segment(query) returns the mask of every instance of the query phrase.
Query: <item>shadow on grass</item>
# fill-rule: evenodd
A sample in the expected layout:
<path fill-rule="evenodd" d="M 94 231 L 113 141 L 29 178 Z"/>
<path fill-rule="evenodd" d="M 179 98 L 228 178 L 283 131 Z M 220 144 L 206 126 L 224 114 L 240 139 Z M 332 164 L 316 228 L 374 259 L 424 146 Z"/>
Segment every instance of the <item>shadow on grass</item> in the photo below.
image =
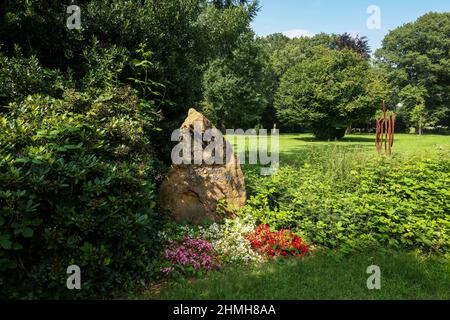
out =
<path fill-rule="evenodd" d="M 143 297 L 150 299 L 222 299 L 263 300 L 283 299 L 287 300 L 308 299 L 422 299 L 450 299 L 450 261 L 439 258 L 431 258 L 425 259 L 412 253 L 380 251 L 348 255 L 344 257 L 314 256 L 301 259 L 281 259 L 265 263 L 259 267 L 247 268 L 240 267 L 228 268 L 218 272 L 214 272 L 203 278 L 195 280 L 184 280 L 172 283 L 169 287 L 157 294 L 148 293 Z M 381 290 L 368 290 L 367 285 L 367 280 L 370 275 L 365 272 L 370 265 L 379 265 L 381 272 Z"/>
<path fill-rule="evenodd" d="M 363 136 L 359 136 L 354 135 L 350 136 L 347 136 L 343 138 L 340 140 L 338 141 L 347 142 L 359 142 L 372 143 L 374 146 L 375 144 L 375 136 L 371 137 Z"/>
<path fill-rule="evenodd" d="M 306 142 L 329 143 L 338 142 L 354 142 L 371 143 L 375 144 L 375 136 L 373 137 L 361 136 L 351 135 L 353 136 L 347 136 L 343 138 L 336 140 L 324 140 L 318 139 L 314 137 L 294 137 L 293 140 L 296 140 Z"/>

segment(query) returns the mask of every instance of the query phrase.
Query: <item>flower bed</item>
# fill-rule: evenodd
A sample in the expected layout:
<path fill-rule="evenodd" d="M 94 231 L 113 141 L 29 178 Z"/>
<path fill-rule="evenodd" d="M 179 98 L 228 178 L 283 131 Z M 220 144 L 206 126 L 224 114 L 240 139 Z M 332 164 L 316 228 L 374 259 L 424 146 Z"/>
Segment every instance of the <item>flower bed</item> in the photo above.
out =
<path fill-rule="evenodd" d="M 309 252 L 309 246 L 298 236 L 285 229 L 277 231 L 271 231 L 267 225 L 263 224 L 254 230 L 254 232 L 247 237 L 253 249 L 269 259 L 277 256 L 303 256 Z"/>
<path fill-rule="evenodd" d="M 164 262 L 160 271 L 167 275 L 174 274 L 193 276 L 201 274 L 210 270 L 215 270 L 226 264 L 243 265 L 256 264 L 268 259 L 280 256 L 303 256 L 310 251 L 310 246 L 304 242 L 302 238 L 288 230 L 271 231 L 267 225 L 263 224 L 257 227 L 251 218 L 238 219 L 226 219 L 222 224 L 216 223 L 206 226 L 191 227 L 187 226 L 173 225 L 164 233 L 160 234 L 167 243 L 164 253 Z"/>
<path fill-rule="evenodd" d="M 169 241 L 164 253 L 164 257 L 170 265 L 161 267 L 161 271 L 166 274 L 170 274 L 176 271 L 184 275 L 195 275 L 204 273 L 205 271 L 217 269 L 221 267 L 218 261 L 217 255 L 211 243 L 205 240 L 186 237 L 184 240 L 178 243 L 174 241 Z"/>
<path fill-rule="evenodd" d="M 252 233 L 255 228 L 255 222 L 249 218 L 245 219 L 236 218 L 238 219 L 226 219 L 223 224 L 214 223 L 208 227 L 200 227 L 197 231 L 198 236 L 211 242 L 221 259 L 222 263 L 226 264 L 230 263 L 235 264 L 255 264 L 260 262 L 264 259 L 259 254 L 253 250 L 251 245 L 247 238 L 248 235 Z"/>

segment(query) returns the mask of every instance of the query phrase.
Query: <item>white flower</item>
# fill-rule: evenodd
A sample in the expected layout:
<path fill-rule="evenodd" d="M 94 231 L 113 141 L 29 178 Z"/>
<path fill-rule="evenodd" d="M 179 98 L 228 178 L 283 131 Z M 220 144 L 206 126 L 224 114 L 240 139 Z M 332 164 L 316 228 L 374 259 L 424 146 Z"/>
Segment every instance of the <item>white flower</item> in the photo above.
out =
<path fill-rule="evenodd" d="M 195 228 L 185 227 L 181 228 L 183 233 L 192 237 L 200 238 L 208 241 L 212 243 L 216 251 L 220 257 L 223 263 L 242 263 L 246 264 L 262 262 L 263 258 L 251 248 L 251 244 L 245 237 L 255 229 L 255 222 L 249 217 L 246 218 L 226 219 L 222 224 L 214 223 L 207 227 L 200 226 Z"/>

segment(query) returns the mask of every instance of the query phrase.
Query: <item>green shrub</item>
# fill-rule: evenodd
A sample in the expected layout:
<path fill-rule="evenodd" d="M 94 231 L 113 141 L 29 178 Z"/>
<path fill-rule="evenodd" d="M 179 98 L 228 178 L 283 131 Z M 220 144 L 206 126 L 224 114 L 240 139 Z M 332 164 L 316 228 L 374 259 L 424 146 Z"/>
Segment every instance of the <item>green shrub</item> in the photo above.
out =
<path fill-rule="evenodd" d="M 288 228 L 301 229 L 309 242 L 331 248 L 350 249 L 356 246 L 372 244 L 400 248 L 415 249 L 442 254 L 450 254 L 450 163 L 448 156 L 443 155 L 440 159 L 411 160 L 382 158 L 369 160 L 349 166 L 348 161 L 326 170 L 329 163 L 339 161 L 339 156 L 331 157 L 327 164 L 323 162 L 312 165 L 306 164 L 302 167 L 282 167 L 276 175 L 267 178 L 250 179 L 248 183 L 252 194 L 244 211 L 261 222 L 280 228 Z"/>
<path fill-rule="evenodd" d="M 28 95 L 37 93 L 54 95 L 58 93 L 62 82 L 62 76 L 60 72 L 56 70 L 44 69 L 35 56 L 31 56 L 30 58 L 26 58 L 21 55 L 19 50 L 16 50 L 16 54 L 13 58 L 8 58 L 0 52 L 0 88 L 2 88 L 0 92 L 0 107 L 14 101 L 20 101 Z"/>
<path fill-rule="evenodd" d="M 155 183 L 158 172 L 156 160 L 148 137 L 156 127 L 158 117 L 149 102 L 141 102 L 130 88 L 125 87 L 108 91 L 96 97 L 72 91 L 66 92 L 62 100 L 38 95 L 28 97 L 23 102 L 10 104 L 7 116 L 0 117 L 0 298 L 54 298 L 107 297 L 113 295 L 115 290 L 130 290 L 153 276 L 153 263 L 160 251 L 157 235 L 160 220 L 155 210 Z M 67 267 L 74 264 L 81 268 L 82 290 L 70 290 L 66 289 Z"/>

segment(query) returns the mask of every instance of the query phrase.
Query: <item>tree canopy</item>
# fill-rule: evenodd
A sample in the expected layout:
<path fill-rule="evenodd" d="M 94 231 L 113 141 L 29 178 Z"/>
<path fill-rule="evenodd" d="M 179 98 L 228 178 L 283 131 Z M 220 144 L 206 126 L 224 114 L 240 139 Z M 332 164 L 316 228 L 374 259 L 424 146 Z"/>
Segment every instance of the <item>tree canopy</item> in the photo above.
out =
<path fill-rule="evenodd" d="M 211 63 L 205 73 L 203 82 L 204 94 L 205 99 L 203 105 L 203 109 L 207 116 L 222 129 L 229 128 L 252 128 L 259 124 L 263 113 L 268 105 L 271 93 L 271 73 L 268 63 L 268 55 L 255 40 L 255 36 L 251 31 L 243 35 L 239 40 L 236 48 L 229 57 L 218 58 Z"/>
<path fill-rule="evenodd" d="M 347 128 L 352 122 L 369 117 L 374 114 L 387 91 L 387 85 L 381 76 L 372 70 L 368 62 L 360 55 L 353 51 L 346 49 L 339 51 L 330 49 L 322 46 L 312 48 L 310 57 L 299 62 L 285 73 L 281 79 L 280 85 L 276 95 L 275 104 L 278 118 L 283 122 L 295 124 L 300 123 L 310 127 L 317 137 L 324 139 L 333 139 L 343 137 Z"/>
<path fill-rule="evenodd" d="M 376 53 L 379 62 L 385 69 L 389 76 L 389 80 L 394 86 L 397 99 L 407 109 L 402 111 L 408 114 L 422 102 L 416 102 L 423 100 L 424 108 L 436 124 L 450 126 L 450 60 L 449 56 L 450 42 L 450 13 L 428 13 L 418 19 L 414 22 L 408 23 L 390 32 L 383 40 L 382 47 Z M 414 90 L 415 99 L 410 98 Z"/>
<path fill-rule="evenodd" d="M 84 53 L 96 43 L 102 48 L 123 48 L 123 55 L 127 57 L 137 50 L 143 42 L 152 54 L 154 66 L 148 75 L 155 81 L 165 85 L 165 100 L 173 103 L 161 105 L 167 119 L 179 120 L 185 113 L 187 109 L 201 100 L 202 71 L 208 62 L 232 51 L 238 38 L 246 31 L 257 10 L 257 3 L 253 1 L 161 0 L 140 0 L 131 2 L 126 0 L 86 0 L 78 1 L 82 14 L 81 30 L 70 30 L 65 27 L 67 17 L 64 13 L 68 4 L 64 1 L 53 1 L 47 2 L 21 0 L 6 3 L 6 14 L 0 25 L 0 33 L 2 41 L 2 51 L 8 56 L 14 56 L 15 46 L 20 48 L 25 57 L 35 56 L 43 68 L 57 69 L 74 75 L 73 80 L 81 79 L 89 70 Z M 132 67 L 127 65 L 119 76 L 121 82 L 127 82 L 129 77 L 134 77 Z"/>

